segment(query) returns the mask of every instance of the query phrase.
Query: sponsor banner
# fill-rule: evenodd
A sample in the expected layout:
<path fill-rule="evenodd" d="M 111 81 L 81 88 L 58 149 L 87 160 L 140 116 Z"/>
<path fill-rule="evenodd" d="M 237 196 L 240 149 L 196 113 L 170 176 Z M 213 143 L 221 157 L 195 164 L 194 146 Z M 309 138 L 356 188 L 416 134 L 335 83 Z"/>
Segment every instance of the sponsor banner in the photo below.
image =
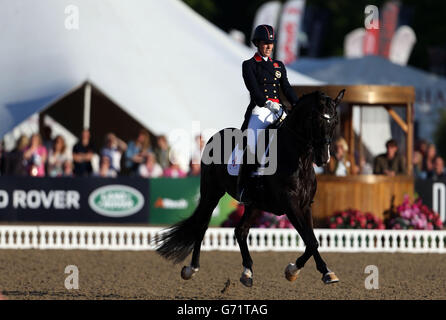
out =
<path fill-rule="evenodd" d="M 275 31 L 276 29 L 278 18 L 282 4 L 278 1 L 270 1 L 260 6 L 256 13 L 254 20 L 251 37 L 252 38 L 255 28 L 259 25 L 264 24 L 272 26 Z M 251 47 L 255 49 L 254 45 L 251 41 Z"/>
<path fill-rule="evenodd" d="M 278 41 L 276 51 L 276 58 L 285 64 L 289 64 L 297 59 L 299 50 L 298 43 L 298 39 L 304 12 L 305 2 L 304 0 L 290 0 L 285 3 L 282 12 L 279 32 L 278 35 Z"/>
<path fill-rule="evenodd" d="M 150 224 L 161 225 L 170 225 L 178 222 L 190 216 L 197 207 L 200 194 L 200 177 L 187 177 L 189 178 L 170 179 L 162 178 L 150 179 L 150 213 L 149 220 Z M 238 203 L 226 193 L 213 212 L 211 217 L 210 226 L 219 226 L 235 208 Z"/>
<path fill-rule="evenodd" d="M 346 35 L 344 39 L 344 56 L 348 58 L 359 58 L 363 56 L 364 55 L 363 48 L 365 33 L 366 32 L 364 28 L 357 28 Z"/>
<path fill-rule="evenodd" d="M 436 180 L 428 179 L 415 179 L 415 190 L 418 195 L 422 198 L 424 204 L 431 208 L 440 215 L 443 222 L 446 222 L 446 178 Z"/>
<path fill-rule="evenodd" d="M 407 63 L 411 54 L 413 48 L 416 42 L 416 36 L 414 30 L 409 26 L 400 26 L 395 33 L 391 41 L 390 48 L 389 56 L 389 60 L 397 64 L 405 66 Z"/>
<path fill-rule="evenodd" d="M 400 5 L 398 1 L 387 1 L 384 5 L 383 9 L 381 12 L 381 21 L 379 39 L 379 55 L 380 55 L 388 59 L 390 50 L 390 44 L 395 31 L 398 24 L 398 20 L 400 8 Z"/>
<path fill-rule="evenodd" d="M 148 222 L 149 206 L 147 199 L 149 191 L 149 183 L 147 179 L 126 177 L 114 178 L 47 178 L 13 177 L 2 176 L 0 180 L 0 220 L 15 221 L 54 222 Z"/>

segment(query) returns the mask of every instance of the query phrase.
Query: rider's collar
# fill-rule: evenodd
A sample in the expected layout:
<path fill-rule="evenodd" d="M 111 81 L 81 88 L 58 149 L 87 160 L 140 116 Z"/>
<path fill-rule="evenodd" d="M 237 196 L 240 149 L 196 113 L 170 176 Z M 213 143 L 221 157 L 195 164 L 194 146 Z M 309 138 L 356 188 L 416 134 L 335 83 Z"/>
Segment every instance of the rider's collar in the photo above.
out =
<path fill-rule="evenodd" d="M 269 57 L 265 57 L 261 56 L 257 51 L 254 56 L 254 58 L 257 62 L 261 62 L 263 58 L 264 61 L 271 61 L 273 60 Z"/>

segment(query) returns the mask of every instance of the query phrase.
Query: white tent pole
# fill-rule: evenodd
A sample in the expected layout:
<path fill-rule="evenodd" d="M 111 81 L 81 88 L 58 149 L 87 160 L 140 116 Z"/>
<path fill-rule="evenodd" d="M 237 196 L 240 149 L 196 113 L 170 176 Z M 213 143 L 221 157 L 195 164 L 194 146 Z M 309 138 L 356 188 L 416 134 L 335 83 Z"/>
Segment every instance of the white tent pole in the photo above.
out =
<path fill-rule="evenodd" d="M 90 120 L 91 100 L 91 86 L 88 82 L 85 86 L 84 91 L 84 109 L 83 124 L 83 128 L 85 129 L 89 129 L 90 127 Z"/>

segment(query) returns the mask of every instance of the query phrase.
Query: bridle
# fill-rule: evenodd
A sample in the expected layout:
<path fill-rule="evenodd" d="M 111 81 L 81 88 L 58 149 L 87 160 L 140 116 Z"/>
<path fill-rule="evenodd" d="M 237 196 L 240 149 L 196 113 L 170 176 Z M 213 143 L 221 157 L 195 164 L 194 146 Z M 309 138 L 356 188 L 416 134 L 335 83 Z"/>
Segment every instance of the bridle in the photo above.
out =
<path fill-rule="evenodd" d="M 329 145 L 332 143 L 332 139 L 333 131 L 336 125 L 337 119 L 337 114 L 335 106 L 334 108 L 335 112 L 331 115 L 321 113 L 318 109 L 313 109 L 309 121 L 313 124 L 316 116 L 321 118 L 328 123 L 331 121 L 335 121 L 335 123 L 330 131 L 326 133 L 324 137 L 317 138 L 313 137 L 313 130 L 310 130 L 310 135 L 309 139 L 307 139 L 298 134 L 293 128 L 288 125 L 288 122 L 284 121 L 282 127 L 292 134 L 295 139 L 303 145 L 307 147 L 307 146 L 314 149 L 314 147 L 320 147 L 323 145 Z"/>

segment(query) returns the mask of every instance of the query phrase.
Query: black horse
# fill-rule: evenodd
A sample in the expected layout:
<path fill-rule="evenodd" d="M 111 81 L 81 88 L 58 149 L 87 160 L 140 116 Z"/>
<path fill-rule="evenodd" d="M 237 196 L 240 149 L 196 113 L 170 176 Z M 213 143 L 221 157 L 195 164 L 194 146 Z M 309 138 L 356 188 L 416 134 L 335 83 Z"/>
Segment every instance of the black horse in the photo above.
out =
<path fill-rule="evenodd" d="M 302 96 L 298 103 L 283 121 L 277 130 L 277 167 L 274 174 L 254 178 L 261 179 L 263 191 L 246 207 L 241 220 L 234 230 L 241 251 L 244 269 L 240 280 L 245 286 L 252 287 L 252 260 L 248 250 L 247 239 L 250 227 L 262 210 L 279 215 L 285 214 L 296 229 L 306 245 L 305 252 L 296 260 L 295 264 L 290 263 L 285 270 L 285 277 L 292 282 L 310 257 L 314 257 L 318 271 L 322 273 L 322 281 L 327 284 L 339 281 L 335 274 L 329 270 L 318 252 L 318 242 L 314 234 L 311 207 L 317 186 L 313 163 L 319 166 L 327 164 L 330 158 L 329 149 L 335 127 L 338 121 L 336 108 L 342 99 L 345 90 L 342 90 L 334 100 L 319 91 Z M 228 174 L 226 161 L 215 163 L 206 163 L 202 160 L 200 195 L 199 203 L 192 216 L 176 224 L 161 234 L 159 238 L 157 252 L 162 256 L 177 263 L 181 262 L 193 251 L 191 265 L 183 267 L 181 274 L 184 280 L 190 279 L 199 270 L 199 259 L 201 244 L 213 211 L 220 199 L 226 192 L 235 198 L 237 189 L 237 177 Z M 215 139 L 223 140 L 223 130 L 215 134 L 207 143 L 202 156 L 212 154 Z"/>

